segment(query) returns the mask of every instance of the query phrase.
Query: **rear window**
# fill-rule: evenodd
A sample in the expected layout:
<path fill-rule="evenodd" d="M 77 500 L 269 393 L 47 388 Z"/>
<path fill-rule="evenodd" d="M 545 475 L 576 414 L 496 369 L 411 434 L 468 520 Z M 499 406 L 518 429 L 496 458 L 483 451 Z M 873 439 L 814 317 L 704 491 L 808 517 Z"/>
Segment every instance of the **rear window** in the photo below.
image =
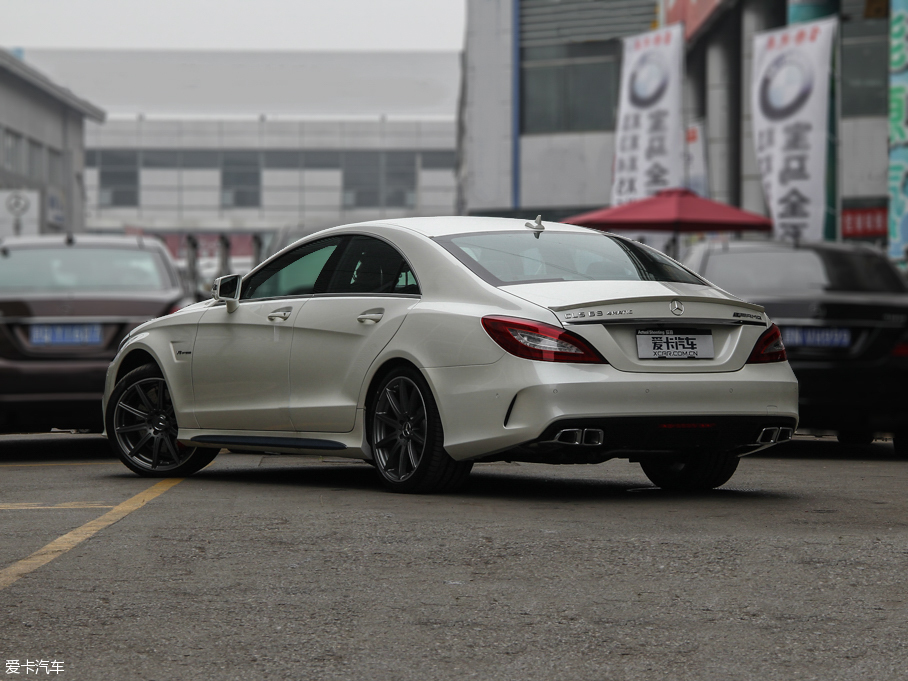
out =
<path fill-rule="evenodd" d="M 796 250 L 780 251 L 712 252 L 708 255 L 703 273 L 706 278 L 722 288 L 736 294 L 773 294 L 822 292 L 861 292 L 902 293 L 906 291 L 905 283 L 884 256 L 868 252 L 805 247 Z"/>
<path fill-rule="evenodd" d="M 77 247 L 52 248 L 0 248 L 0 291 L 35 292 L 123 292 L 162 290 L 175 287 L 158 253 L 131 249 L 96 247 Z"/>
<path fill-rule="evenodd" d="M 522 232 L 499 232 L 464 234 L 435 239 L 439 243 L 481 278 L 497 286 L 516 284 L 567 281 L 653 281 L 704 284 L 703 280 L 655 250 L 637 243 L 603 234 L 546 231 L 537 235 L 527 230 Z"/>

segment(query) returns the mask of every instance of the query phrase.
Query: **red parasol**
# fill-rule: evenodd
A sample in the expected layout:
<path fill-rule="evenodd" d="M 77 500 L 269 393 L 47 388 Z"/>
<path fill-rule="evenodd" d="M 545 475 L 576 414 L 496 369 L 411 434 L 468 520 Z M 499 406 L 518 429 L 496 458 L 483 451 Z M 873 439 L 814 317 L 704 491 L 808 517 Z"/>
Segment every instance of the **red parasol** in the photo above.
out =
<path fill-rule="evenodd" d="M 759 231 L 768 232 L 772 230 L 772 221 L 763 216 L 738 209 L 728 205 L 703 198 L 686 189 L 668 189 L 660 192 L 654 196 L 615 207 L 602 209 L 562 219 L 564 223 L 604 230 L 653 230 L 681 232 L 746 231 Z"/>

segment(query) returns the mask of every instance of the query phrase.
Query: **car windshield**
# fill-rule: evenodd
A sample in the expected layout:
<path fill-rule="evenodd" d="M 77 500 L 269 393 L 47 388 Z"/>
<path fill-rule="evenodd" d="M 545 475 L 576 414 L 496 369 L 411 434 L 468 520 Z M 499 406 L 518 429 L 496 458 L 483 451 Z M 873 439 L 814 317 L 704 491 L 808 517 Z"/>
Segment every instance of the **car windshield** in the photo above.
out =
<path fill-rule="evenodd" d="M 496 286 L 515 284 L 567 281 L 653 281 L 704 284 L 704 281 L 657 251 L 638 243 L 604 234 L 595 233 L 546 231 L 539 234 L 526 230 L 521 232 L 497 232 L 454 235 L 435 240 L 477 275 Z"/>
<path fill-rule="evenodd" d="M 795 250 L 749 251 L 711 251 L 706 259 L 703 275 L 710 281 L 734 294 L 768 294 L 834 292 L 861 292 L 904 293 L 907 287 L 885 257 L 871 252 L 806 247 Z"/>
<path fill-rule="evenodd" d="M 0 292 L 61 292 L 65 291 L 88 292 L 120 292 L 161 290 L 174 287 L 159 255 L 153 251 L 106 247 L 86 247 L 74 246 L 55 248 L 0 248 Z"/>

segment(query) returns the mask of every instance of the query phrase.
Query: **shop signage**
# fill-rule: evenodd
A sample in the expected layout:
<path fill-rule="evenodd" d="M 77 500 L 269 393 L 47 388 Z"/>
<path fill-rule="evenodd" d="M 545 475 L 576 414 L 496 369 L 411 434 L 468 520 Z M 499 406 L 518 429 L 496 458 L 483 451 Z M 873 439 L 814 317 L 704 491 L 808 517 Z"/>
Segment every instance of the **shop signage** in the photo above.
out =
<path fill-rule="evenodd" d="M 0 190 L 0 238 L 10 236 L 38 234 L 39 230 L 40 195 L 36 190 Z"/>
<path fill-rule="evenodd" d="M 702 121 L 695 121 L 687 126 L 686 135 L 686 181 L 685 186 L 692 191 L 705 198 L 710 198 L 709 182 L 706 155 L 705 127 Z"/>
<path fill-rule="evenodd" d="M 832 47 L 838 22 L 837 17 L 756 34 L 754 41 L 753 75 L 751 92 L 756 154 L 766 200 L 771 212 L 777 236 L 814 241 L 823 240 L 826 208 L 827 125 L 829 110 L 829 90 Z"/>
<path fill-rule="evenodd" d="M 847 238 L 862 238 L 885 237 L 887 233 L 887 209 L 883 206 L 874 208 L 842 209 L 842 237 Z"/>
<path fill-rule="evenodd" d="M 666 24 L 683 23 L 685 27 L 685 38 L 690 39 L 714 13 L 722 4 L 722 0 L 666 0 Z"/>
<path fill-rule="evenodd" d="M 888 180 L 889 208 L 888 213 L 889 255 L 900 260 L 906 257 L 905 249 L 908 244 L 908 181 L 908 110 L 908 0 L 892 0 L 890 26 L 889 122 L 889 167 Z"/>
<path fill-rule="evenodd" d="M 684 127 L 682 119 L 682 95 L 684 52 L 683 29 L 680 25 L 625 38 L 624 43 L 612 192 L 612 206 L 651 196 L 664 189 L 683 186 L 684 176 Z"/>

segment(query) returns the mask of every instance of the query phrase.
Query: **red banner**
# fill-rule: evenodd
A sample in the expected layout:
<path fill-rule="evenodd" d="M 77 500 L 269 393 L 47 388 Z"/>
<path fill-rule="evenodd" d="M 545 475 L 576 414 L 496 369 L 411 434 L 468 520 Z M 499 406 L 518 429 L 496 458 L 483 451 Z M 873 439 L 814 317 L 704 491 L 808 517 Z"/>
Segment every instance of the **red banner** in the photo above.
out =
<path fill-rule="evenodd" d="M 886 207 L 878 207 L 876 208 L 854 209 L 846 209 L 842 211 L 842 238 L 881 237 L 885 237 L 888 233 L 888 212 Z"/>
<path fill-rule="evenodd" d="M 666 15 L 666 24 L 683 22 L 685 27 L 685 39 L 687 40 L 699 30 L 704 23 L 723 2 L 723 0 L 667 0 Z"/>

